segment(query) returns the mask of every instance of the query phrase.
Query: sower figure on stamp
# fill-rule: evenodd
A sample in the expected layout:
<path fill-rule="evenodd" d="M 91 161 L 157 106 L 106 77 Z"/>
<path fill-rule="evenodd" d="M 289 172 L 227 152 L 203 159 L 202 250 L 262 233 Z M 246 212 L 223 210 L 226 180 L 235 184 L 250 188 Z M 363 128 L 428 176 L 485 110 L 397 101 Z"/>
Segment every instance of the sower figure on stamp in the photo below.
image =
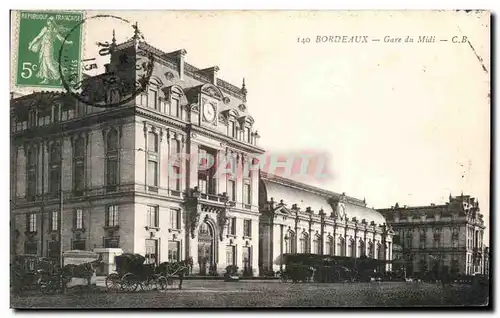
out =
<path fill-rule="evenodd" d="M 42 80 L 39 84 L 45 84 L 49 83 L 49 80 L 56 81 L 60 80 L 60 75 L 58 69 L 58 63 L 54 57 L 54 49 L 56 38 L 63 43 L 65 38 L 60 33 L 69 32 L 68 28 L 56 24 L 53 17 L 48 17 L 46 25 L 34 39 L 29 43 L 28 48 L 31 51 L 38 54 L 39 64 L 39 70 L 36 76 Z M 67 44 L 72 44 L 72 41 L 66 41 Z"/>

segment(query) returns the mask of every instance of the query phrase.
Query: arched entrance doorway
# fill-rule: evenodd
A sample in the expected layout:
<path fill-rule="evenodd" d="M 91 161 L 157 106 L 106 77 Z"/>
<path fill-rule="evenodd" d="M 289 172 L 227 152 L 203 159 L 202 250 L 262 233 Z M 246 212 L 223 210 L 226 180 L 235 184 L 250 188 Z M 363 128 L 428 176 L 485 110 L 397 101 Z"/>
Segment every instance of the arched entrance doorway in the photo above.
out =
<path fill-rule="evenodd" d="M 199 229 L 198 236 L 198 260 L 200 268 L 200 275 L 208 275 L 210 267 L 214 262 L 214 256 L 215 244 L 214 240 L 215 236 L 214 231 L 212 226 L 206 222 L 202 222 Z"/>

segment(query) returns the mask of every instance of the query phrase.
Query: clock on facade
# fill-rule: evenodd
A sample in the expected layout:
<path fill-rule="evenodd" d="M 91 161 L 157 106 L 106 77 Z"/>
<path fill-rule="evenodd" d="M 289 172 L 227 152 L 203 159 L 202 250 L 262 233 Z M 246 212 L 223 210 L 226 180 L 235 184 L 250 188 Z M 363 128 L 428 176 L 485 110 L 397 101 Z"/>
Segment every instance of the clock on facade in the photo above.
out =
<path fill-rule="evenodd" d="M 214 105 L 209 103 L 205 103 L 203 107 L 203 113 L 205 120 L 209 122 L 213 122 L 215 118 L 216 114 L 216 110 Z"/>

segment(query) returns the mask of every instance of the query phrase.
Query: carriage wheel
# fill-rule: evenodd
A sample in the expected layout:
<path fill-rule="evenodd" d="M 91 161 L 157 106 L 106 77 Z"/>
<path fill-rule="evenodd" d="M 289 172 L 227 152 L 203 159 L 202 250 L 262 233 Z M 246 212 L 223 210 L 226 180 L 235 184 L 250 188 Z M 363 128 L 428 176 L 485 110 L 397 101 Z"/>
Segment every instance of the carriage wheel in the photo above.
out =
<path fill-rule="evenodd" d="M 168 275 L 166 279 L 167 285 L 173 285 L 174 283 L 174 277 L 169 276 Z"/>
<path fill-rule="evenodd" d="M 43 276 L 42 276 L 38 279 L 37 286 L 38 284 L 38 288 L 41 293 L 45 293 L 49 292 L 49 277 Z"/>
<path fill-rule="evenodd" d="M 157 282 L 158 281 L 154 278 L 148 278 L 147 280 L 140 282 L 139 283 L 141 291 L 148 291 L 158 289 Z"/>
<path fill-rule="evenodd" d="M 168 282 L 166 278 L 164 276 L 160 276 L 159 278 L 158 276 L 157 282 L 158 290 L 165 290 L 167 287 Z"/>
<path fill-rule="evenodd" d="M 126 292 L 132 292 L 136 290 L 138 286 L 138 282 L 134 274 L 130 273 L 128 273 L 124 275 L 121 280 L 121 288 Z"/>
<path fill-rule="evenodd" d="M 287 282 L 287 278 L 286 274 L 284 274 L 282 273 L 280 277 L 281 282 L 285 283 Z"/>
<path fill-rule="evenodd" d="M 116 273 L 110 273 L 106 278 L 105 282 L 107 289 L 111 291 L 116 292 L 120 289 L 120 278 L 118 274 Z"/>

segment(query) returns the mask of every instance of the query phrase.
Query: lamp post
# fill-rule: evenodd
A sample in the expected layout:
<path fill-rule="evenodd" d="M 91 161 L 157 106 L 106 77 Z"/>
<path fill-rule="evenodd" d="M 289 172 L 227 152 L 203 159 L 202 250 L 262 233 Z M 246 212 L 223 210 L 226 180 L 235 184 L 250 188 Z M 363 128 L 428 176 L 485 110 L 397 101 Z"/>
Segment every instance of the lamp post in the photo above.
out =
<path fill-rule="evenodd" d="M 218 218 L 220 238 L 221 242 L 223 239 L 223 233 L 228 219 L 227 214 L 227 210 L 229 203 L 229 197 L 226 192 L 223 192 L 221 196 L 220 197 L 220 201 L 223 202 L 224 206 L 221 212 L 219 213 Z"/>
<path fill-rule="evenodd" d="M 198 186 L 195 187 L 186 191 L 186 205 L 187 219 L 186 217 L 188 228 L 186 232 L 191 234 L 191 238 L 195 238 L 195 230 L 198 224 L 199 220 L 200 214 L 198 210 L 198 201 L 200 197 L 201 193 L 198 189 Z M 189 240 L 189 235 L 188 238 Z"/>

